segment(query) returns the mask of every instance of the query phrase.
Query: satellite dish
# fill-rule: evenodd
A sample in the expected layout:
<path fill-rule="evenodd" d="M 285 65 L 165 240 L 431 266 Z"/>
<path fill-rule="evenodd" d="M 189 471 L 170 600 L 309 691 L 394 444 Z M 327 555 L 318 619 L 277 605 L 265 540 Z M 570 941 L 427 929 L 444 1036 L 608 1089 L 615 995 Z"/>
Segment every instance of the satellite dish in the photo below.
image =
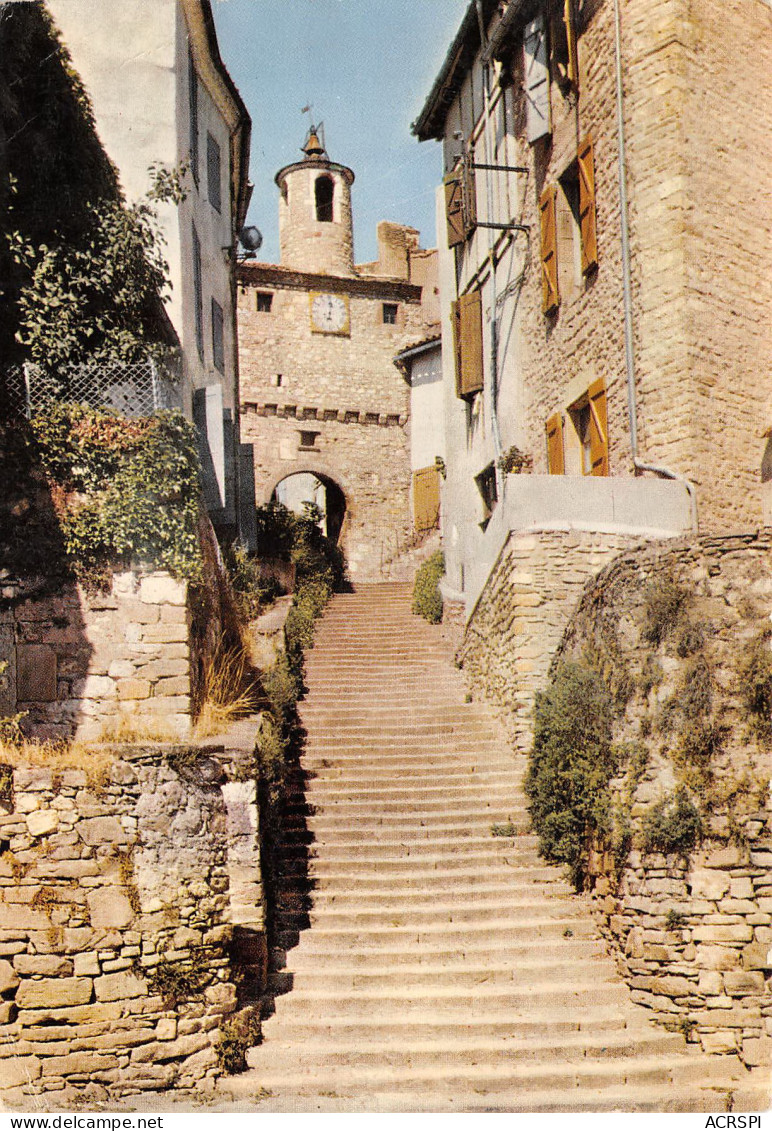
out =
<path fill-rule="evenodd" d="M 261 247 L 263 240 L 262 234 L 256 226 L 245 226 L 239 233 L 239 240 L 242 246 L 249 252 L 255 252 Z"/>

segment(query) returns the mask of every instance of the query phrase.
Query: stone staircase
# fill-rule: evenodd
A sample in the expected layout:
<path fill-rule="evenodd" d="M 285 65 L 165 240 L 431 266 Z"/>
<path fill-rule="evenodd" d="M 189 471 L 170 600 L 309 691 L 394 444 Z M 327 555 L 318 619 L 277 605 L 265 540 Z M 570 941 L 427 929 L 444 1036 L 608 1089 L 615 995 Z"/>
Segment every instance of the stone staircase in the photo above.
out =
<path fill-rule="evenodd" d="M 708 1057 L 687 1046 L 681 1035 L 653 1026 L 643 1008 L 634 1004 L 596 930 L 588 900 L 573 893 L 562 872 L 539 859 L 521 785 L 524 764 L 512 755 L 487 708 L 467 702 L 463 680 L 438 629 L 411 615 L 409 585 L 392 583 L 359 587 L 355 594 L 336 596 L 324 615 L 307 661 L 308 694 L 301 706 L 308 739 L 286 815 L 280 926 L 271 987 L 276 1010 L 264 1022 L 264 1043 L 248 1053 L 250 1071 L 221 1083 L 221 1095 L 263 1111 L 417 1112 L 690 1111 L 763 1110 L 768 1098 L 749 1087 L 750 1076 L 734 1058 Z"/>

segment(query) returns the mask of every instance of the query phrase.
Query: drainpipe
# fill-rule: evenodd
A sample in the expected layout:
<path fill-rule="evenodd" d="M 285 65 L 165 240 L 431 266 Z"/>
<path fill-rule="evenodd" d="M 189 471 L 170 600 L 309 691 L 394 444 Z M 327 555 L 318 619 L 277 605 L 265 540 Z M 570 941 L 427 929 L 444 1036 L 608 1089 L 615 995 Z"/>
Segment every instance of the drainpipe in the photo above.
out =
<path fill-rule="evenodd" d="M 497 409 L 498 377 L 498 331 L 496 311 L 496 268 L 494 252 L 495 234 L 493 229 L 488 229 L 488 255 L 490 274 L 491 296 L 491 332 L 490 375 L 488 403 L 490 413 L 495 456 L 494 466 L 496 481 L 496 492 L 499 500 L 503 501 L 505 477 L 499 466 L 499 459 L 502 452 Z M 482 0 L 476 0 L 476 6 L 483 61 L 483 119 L 484 163 L 488 166 L 492 165 L 489 142 L 490 96 L 490 65 L 486 53 L 487 38 L 485 28 L 482 5 Z M 486 171 L 486 202 L 489 223 L 493 215 L 493 193 L 491 172 L 489 167 Z"/>
<path fill-rule="evenodd" d="M 693 532 L 698 533 L 697 497 L 695 485 L 683 475 L 664 466 L 644 463 L 638 455 L 637 407 L 633 329 L 630 244 L 626 166 L 626 152 L 623 107 L 623 83 L 620 12 L 619 0 L 614 0 L 616 90 L 617 125 L 618 129 L 618 168 L 623 278 L 624 334 L 631 449 L 634 468 L 639 471 L 651 472 L 662 477 L 683 482 L 689 495 Z"/>

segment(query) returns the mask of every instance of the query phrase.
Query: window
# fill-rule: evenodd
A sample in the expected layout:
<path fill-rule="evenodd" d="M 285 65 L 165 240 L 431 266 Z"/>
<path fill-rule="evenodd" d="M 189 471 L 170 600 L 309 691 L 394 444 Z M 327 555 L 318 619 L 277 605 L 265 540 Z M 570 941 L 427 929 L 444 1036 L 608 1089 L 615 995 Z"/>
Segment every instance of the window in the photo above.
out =
<path fill-rule="evenodd" d="M 579 443 L 581 454 L 581 469 L 583 475 L 605 476 L 609 474 L 606 392 L 604 383 L 601 378 L 590 386 L 585 396 L 581 398 L 570 407 L 569 412 Z"/>
<path fill-rule="evenodd" d="M 542 279 L 542 309 L 545 314 L 555 313 L 563 296 L 568 296 L 580 285 L 581 277 L 590 275 L 598 266 L 593 140 L 589 135 L 580 144 L 576 158 L 560 177 L 558 185 L 549 185 L 543 191 L 540 202 L 540 220 Z"/>
<path fill-rule="evenodd" d="M 197 187 L 199 183 L 199 133 L 198 110 L 198 80 L 192 55 L 189 51 L 188 60 L 188 88 L 189 110 L 189 143 L 191 174 Z"/>
<path fill-rule="evenodd" d="M 565 471 L 564 440 L 563 433 L 563 417 L 561 413 L 556 413 L 547 420 L 546 428 L 548 471 L 550 475 L 563 475 Z"/>
<path fill-rule="evenodd" d="M 212 334 L 212 354 L 214 367 L 223 374 L 225 369 L 224 348 L 224 312 L 220 304 L 212 297 L 211 304 Z"/>
<path fill-rule="evenodd" d="M 221 193 L 221 159 L 220 146 L 211 133 L 207 133 L 207 188 L 209 202 L 217 212 L 221 211 L 222 198 Z"/>
<path fill-rule="evenodd" d="M 382 303 L 382 320 L 383 324 L 396 325 L 398 313 L 398 304 L 388 303 Z"/>
<path fill-rule="evenodd" d="M 314 190 L 315 194 L 316 220 L 320 222 L 333 222 L 333 216 L 334 182 L 329 176 L 321 176 L 316 179 Z"/>
<path fill-rule="evenodd" d="M 201 248 L 200 241 L 194 224 L 192 230 L 192 249 L 193 271 L 195 332 L 197 348 L 200 359 L 204 360 L 203 309 Z"/>
<path fill-rule="evenodd" d="M 270 313 L 272 309 L 272 304 L 273 294 L 270 292 L 264 292 L 258 291 L 256 294 L 256 311 L 264 313 Z"/>
<path fill-rule="evenodd" d="M 301 430 L 299 433 L 300 438 L 299 445 L 300 450 L 313 450 L 316 446 L 316 438 L 321 434 L 317 431 L 305 430 Z"/>
<path fill-rule="evenodd" d="M 556 80 L 563 86 L 579 92 L 579 74 L 577 37 L 576 0 L 563 0 L 562 4 L 556 4 L 553 10 L 551 25 L 552 59 L 554 66 Z"/>
<path fill-rule="evenodd" d="M 531 144 L 551 133 L 550 78 L 547 45 L 547 29 L 544 15 L 541 13 L 525 26 L 523 37 L 523 89 L 526 107 L 527 129 L 528 140 Z"/>
<path fill-rule="evenodd" d="M 453 325 L 457 397 L 467 398 L 482 390 L 484 369 L 483 362 L 482 305 L 481 293 L 479 289 L 460 295 L 458 301 L 451 304 L 451 314 Z"/>
<path fill-rule="evenodd" d="M 475 479 L 481 497 L 483 508 L 483 517 L 480 525 L 483 530 L 486 528 L 498 501 L 496 478 L 494 466 L 491 462 Z"/>

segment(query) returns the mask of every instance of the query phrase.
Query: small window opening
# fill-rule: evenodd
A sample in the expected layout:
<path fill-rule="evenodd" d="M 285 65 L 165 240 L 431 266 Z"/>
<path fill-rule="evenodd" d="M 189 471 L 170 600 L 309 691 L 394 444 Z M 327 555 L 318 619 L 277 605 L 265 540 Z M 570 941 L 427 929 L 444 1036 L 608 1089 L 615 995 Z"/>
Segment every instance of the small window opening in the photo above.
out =
<path fill-rule="evenodd" d="M 315 449 L 316 445 L 316 439 L 320 433 L 318 431 L 304 430 L 299 431 L 300 440 L 299 445 L 300 450 L 308 450 Z"/>
<path fill-rule="evenodd" d="M 582 474 L 587 475 L 592 473 L 591 426 L 591 409 L 588 401 L 571 409 L 570 414 L 580 445 Z"/>
<path fill-rule="evenodd" d="M 283 387 L 283 376 L 281 373 L 277 373 L 273 379 L 271 383 L 276 387 Z"/>
<path fill-rule="evenodd" d="M 388 303 L 382 303 L 382 320 L 383 324 L 394 325 L 397 323 L 398 308 L 398 304 Z"/>
<path fill-rule="evenodd" d="M 481 529 L 485 530 L 498 501 L 496 478 L 494 465 L 490 463 L 475 479 L 481 498 L 483 506 L 483 518 L 480 524 Z"/>
<path fill-rule="evenodd" d="M 322 222 L 333 222 L 333 209 L 334 183 L 331 177 L 325 176 L 319 176 L 315 183 L 315 194 L 316 216 L 317 221 Z"/>
<path fill-rule="evenodd" d="M 258 312 L 269 313 L 271 312 L 273 295 L 271 292 L 264 292 L 258 291 L 256 297 L 256 308 Z"/>

